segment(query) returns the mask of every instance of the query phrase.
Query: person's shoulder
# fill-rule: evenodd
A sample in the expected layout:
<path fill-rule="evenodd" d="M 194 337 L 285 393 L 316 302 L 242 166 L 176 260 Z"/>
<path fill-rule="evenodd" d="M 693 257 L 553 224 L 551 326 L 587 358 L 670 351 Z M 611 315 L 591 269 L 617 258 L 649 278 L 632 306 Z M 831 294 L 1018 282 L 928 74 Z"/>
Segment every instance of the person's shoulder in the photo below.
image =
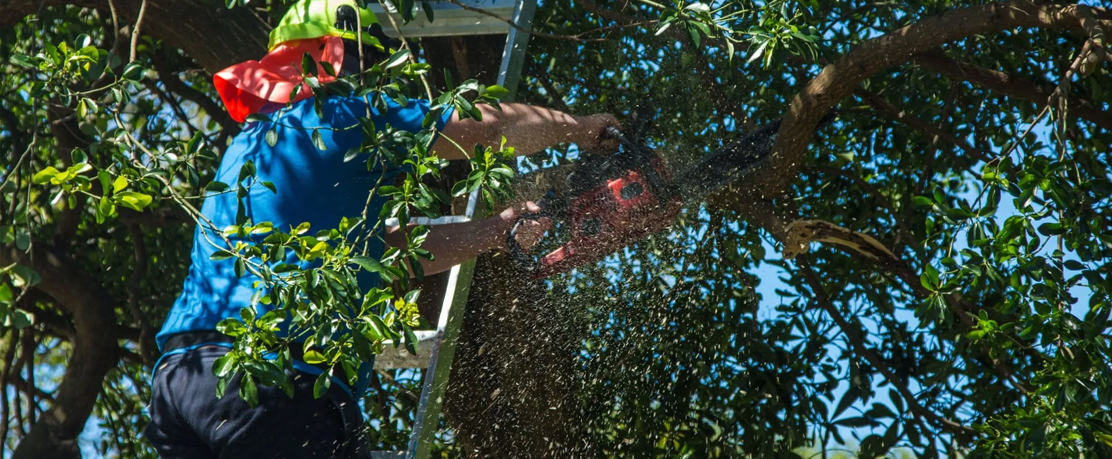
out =
<path fill-rule="evenodd" d="M 366 116 L 368 104 L 364 98 L 352 96 L 340 96 L 332 95 L 321 99 L 311 98 L 304 99 L 292 104 L 288 110 L 281 110 L 277 112 L 278 118 L 282 118 L 302 120 L 306 122 L 319 118 L 324 122 L 338 122 L 346 120 L 352 120 Z"/>

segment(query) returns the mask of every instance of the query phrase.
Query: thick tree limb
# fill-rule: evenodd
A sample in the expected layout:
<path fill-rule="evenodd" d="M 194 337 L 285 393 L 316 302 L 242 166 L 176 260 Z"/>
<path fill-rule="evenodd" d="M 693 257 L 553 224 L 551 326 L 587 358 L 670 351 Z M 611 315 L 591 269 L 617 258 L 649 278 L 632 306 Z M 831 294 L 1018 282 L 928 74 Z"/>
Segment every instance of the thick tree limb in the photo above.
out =
<path fill-rule="evenodd" d="M 157 227 L 175 226 L 196 223 L 182 207 L 173 206 L 175 207 L 164 207 L 153 210 L 148 210 L 141 212 L 128 209 L 119 209 L 120 220 L 124 223 L 129 224 L 136 224 Z"/>
<path fill-rule="evenodd" d="M 92 410 L 106 373 L 115 366 L 118 358 L 118 350 L 115 340 L 104 338 L 114 336 L 116 327 L 113 300 L 100 284 L 76 267 L 72 261 L 47 249 L 42 249 L 37 245 L 32 255 L 14 250 L 0 252 L 0 263 L 7 264 L 15 262 L 29 266 L 40 274 L 41 282 L 36 288 L 53 297 L 64 310 L 73 316 L 76 330 L 72 353 L 64 375 L 54 394 L 55 402 L 17 447 L 12 459 L 49 458 L 79 458 L 80 454 L 77 438 Z"/>
<path fill-rule="evenodd" d="M 148 0 L 143 27 L 144 33 L 160 38 L 170 47 L 181 49 L 209 72 L 214 73 L 227 66 L 251 59 L 257 59 L 266 53 L 270 27 L 247 8 L 225 9 L 222 4 L 203 0 Z M 42 6 L 70 5 L 108 10 L 107 0 L 84 0 L 64 2 L 59 0 L 6 0 L 0 3 L 0 28 L 9 27 L 29 14 L 34 14 Z M 131 23 L 136 21 L 143 0 L 113 0 L 120 20 Z"/>
<path fill-rule="evenodd" d="M 1000 2 L 953 10 L 921 21 L 856 46 L 848 53 L 828 66 L 793 99 L 785 116 L 773 151 L 777 157 L 773 164 L 773 173 L 747 187 L 747 192 L 767 197 L 777 196 L 792 182 L 783 178 L 794 176 L 803 162 L 805 151 L 821 119 L 841 100 L 850 95 L 861 82 L 884 69 L 908 62 L 912 57 L 949 42 L 965 37 L 1023 27 L 1039 27 L 1070 30 L 1085 33 L 1081 26 L 1077 5 L 1064 6 L 1017 0 L 1009 2 Z M 1101 25 L 1107 29 L 1109 20 L 1100 20 Z"/>
<path fill-rule="evenodd" d="M 970 82 L 1005 95 L 1033 102 L 1041 108 L 1046 105 L 1054 91 L 1053 87 L 1043 87 L 1004 72 L 988 69 L 948 58 L 940 51 L 935 50 L 915 56 L 914 61 L 922 67 L 941 74 L 951 79 Z M 1107 130 L 1112 132 L 1112 113 L 1100 110 L 1087 101 L 1071 97 L 1069 100 L 1070 112 Z"/>
<path fill-rule="evenodd" d="M 165 58 L 157 53 L 152 53 L 151 59 L 152 63 L 159 74 L 159 80 L 168 91 L 196 104 L 221 125 L 224 131 L 234 135 L 240 131 L 240 125 L 232 119 L 223 106 L 200 91 L 188 85 L 180 79 L 179 75 L 171 70 Z"/>

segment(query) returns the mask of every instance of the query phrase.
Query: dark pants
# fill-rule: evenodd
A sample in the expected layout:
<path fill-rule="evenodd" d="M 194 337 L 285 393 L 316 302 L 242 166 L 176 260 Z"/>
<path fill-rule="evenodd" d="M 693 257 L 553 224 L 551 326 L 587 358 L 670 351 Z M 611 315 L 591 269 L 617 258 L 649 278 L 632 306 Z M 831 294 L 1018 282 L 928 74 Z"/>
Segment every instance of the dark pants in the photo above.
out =
<path fill-rule="evenodd" d="M 152 382 L 150 413 L 151 421 L 144 432 L 163 459 L 189 458 L 196 459 L 290 458 L 368 458 L 363 419 L 356 401 L 336 384 L 332 384 L 328 394 L 318 400 L 313 397 L 314 376 L 297 372 L 290 375 L 296 391 L 293 400 L 277 387 L 258 386 L 259 405 L 252 409 L 239 395 L 239 375 L 235 376 L 228 384 L 224 398 L 216 398 L 217 379 L 211 372 L 212 363 L 227 352 L 226 347 L 206 346 L 186 353 L 165 357 Z"/>

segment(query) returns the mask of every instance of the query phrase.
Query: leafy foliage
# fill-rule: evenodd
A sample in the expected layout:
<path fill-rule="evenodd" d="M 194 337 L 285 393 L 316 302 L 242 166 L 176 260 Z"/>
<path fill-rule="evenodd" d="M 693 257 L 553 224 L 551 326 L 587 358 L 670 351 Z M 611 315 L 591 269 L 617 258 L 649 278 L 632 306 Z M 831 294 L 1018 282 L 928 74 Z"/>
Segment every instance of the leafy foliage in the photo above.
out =
<path fill-rule="evenodd" d="M 578 415 L 573 421 L 597 457 L 795 457 L 800 448 L 858 442 L 865 458 L 902 446 L 924 457 L 1070 457 L 1110 455 L 1109 386 L 1109 204 L 1108 65 L 1077 58 L 1089 37 L 1073 31 L 1021 29 L 966 37 L 939 50 L 942 60 L 1006 73 L 1011 83 L 1029 81 L 1036 95 L 939 71 L 922 61 L 871 75 L 854 95 L 841 101 L 837 120 L 817 132 L 796 176 L 777 176 L 791 187 L 789 194 L 754 203 L 726 194 L 684 210 L 671 230 L 550 283 L 566 331 L 577 337 L 575 380 Z M 0 75 L 0 150 L 5 152 L 0 244 L 21 253 L 46 248 L 65 255 L 118 303 L 122 360 L 106 377 L 95 410 L 96 420 L 115 436 L 96 445 L 102 454 L 151 455 L 136 437 L 152 354 L 143 342 L 170 305 L 187 267 L 192 206 L 206 193 L 237 193 L 265 184 L 246 169 L 237 184 L 212 182 L 217 159 L 236 127 L 221 121 L 207 77 L 186 54 L 150 36 L 139 39 L 137 60 L 127 62 L 105 11 L 51 7 L 1 33 L 0 56 L 9 70 Z M 543 3 L 533 27 L 556 37 L 534 36 L 519 95 L 528 102 L 584 113 L 629 113 L 647 106 L 653 120 L 646 137 L 676 171 L 748 130 L 786 115 L 790 100 L 829 63 L 872 38 L 968 5 L 947 1 L 578 1 Z M 392 201 L 381 215 L 352 216 L 336 228 L 281 228 L 245 221 L 209 232 L 241 269 L 273 282 L 258 302 L 297 307 L 225 321 L 221 330 L 238 337 L 237 351 L 217 366 L 222 375 L 246 374 L 251 383 L 284 385 L 281 323 L 303 329 L 317 348 L 305 358 L 346 369 L 417 324 L 414 293 L 407 281 L 426 229 L 411 228 L 406 248 L 369 258 L 360 245 L 384 217 L 436 216 L 447 194 L 427 184 L 444 165 L 427 155 L 422 138 L 362 124 L 367 144 L 349 157 L 380 151 L 383 160 L 412 166 L 403 183 L 376 189 Z M 36 287 L 44 280 L 24 263 L 0 265 L 3 376 L 20 411 L 3 435 L 9 447 L 52 401 L 18 383 L 51 389 L 62 376 L 72 344 L 72 313 Z M 362 76 L 312 88 L 320 94 L 361 92 L 380 101 L 422 94 L 419 78 L 435 70 L 395 53 Z M 403 445 L 420 376 L 393 372 L 375 376 L 386 390 L 365 401 L 378 445 Z M 870 238 L 885 249 L 869 257 L 853 247 L 865 239 L 810 245 L 814 252 L 789 260 L 779 220 L 823 221 Z M 474 149 L 468 177 L 453 189 L 453 195 L 507 182 L 511 172 L 504 147 Z M 475 101 L 494 103 L 505 89 L 466 82 L 454 87 L 450 77 L 434 103 L 473 116 Z M 358 292 L 350 279 L 361 269 L 398 281 L 386 289 Z M 560 148 L 530 157 L 531 166 L 566 165 L 578 152 Z M 444 456 L 461 456 L 450 434 L 439 437 Z M 402 2 L 406 16 L 417 17 L 419 2 Z M 284 8 L 274 3 L 262 15 L 274 21 Z M 502 199 L 507 189 L 493 186 L 486 198 Z M 763 206 L 780 210 L 772 218 L 751 209 Z M 279 350 L 276 360 L 262 358 L 264 349 Z"/>

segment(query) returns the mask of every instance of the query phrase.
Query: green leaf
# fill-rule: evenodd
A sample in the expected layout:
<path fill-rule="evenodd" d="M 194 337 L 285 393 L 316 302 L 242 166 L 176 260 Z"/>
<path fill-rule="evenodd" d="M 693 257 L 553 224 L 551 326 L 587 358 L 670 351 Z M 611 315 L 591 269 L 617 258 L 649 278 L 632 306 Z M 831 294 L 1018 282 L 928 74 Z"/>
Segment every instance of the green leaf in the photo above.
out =
<path fill-rule="evenodd" d="M 248 404 L 252 409 L 258 405 L 258 392 L 256 384 L 253 379 L 246 373 L 244 373 L 240 380 L 241 382 L 240 395 Z"/>
<path fill-rule="evenodd" d="M 693 12 L 698 13 L 709 13 L 711 10 L 710 6 L 704 3 L 700 2 L 696 2 L 685 6 L 684 10 Z"/>
<path fill-rule="evenodd" d="M 8 304 L 12 302 L 13 296 L 11 291 L 7 284 L 0 284 L 0 304 Z"/>
<path fill-rule="evenodd" d="M 304 353 L 304 362 L 313 365 L 321 364 L 326 362 L 326 358 L 323 354 L 316 350 L 309 350 Z"/>
<path fill-rule="evenodd" d="M 120 175 L 113 181 L 112 186 L 113 192 L 117 193 L 127 188 L 129 183 L 126 177 L 122 175 Z"/>
<path fill-rule="evenodd" d="M 225 395 L 228 378 L 219 378 L 217 382 L 216 391 L 216 397 L 219 399 Z"/>
<path fill-rule="evenodd" d="M 406 62 L 410 54 L 409 50 L 402 49 L 396 52 L 388 58 L 384 66 L 385 69 L 389 69 L 401 65 Z"/>
<path fill-rule="evenodd" d="M 102 224 L 109 218 L 114 218 L 117 214 L 117 209 L 115 204 L 107 197 L 100 197 L 96 210 L 96 220 L 98 224 Z"/>
<path fill-rule="evenodd" d="M 271 271 L 278 274 L 296 271 L 300 268 L 296 265 L 288 263 L 279 263 L 272 268 Z"/>
<path fill-rule="evenodd" d="M 350 260 L 366 271 L 374 273 L 382 273 L 383 268 L 379 260 L 369 257 L 354 257 Z"/>
<path fill-rule="evenodd" d="M 220 249 L 210 255 L 210 260 L 218 261 L 234 257 L 236 255 L 231 252 L 226 250 Z"/>
<path fill-rule="evenodd" d="M 314 398 L 318 399 L 323 397 L 328 391 L 330 387 L 331 383 L 331 379 L 329 373 L 325 372 L 320 374 L 315 381 L 313 390 Z"/>
<path fill-rule="evenodd" d="M 237 183 L 242 181 L 249 177 L 254 177 L 256 173 L 256 168 L 254 162 L 250 160 L 248 160 L 241 166 L 238 178 Z"/>
<path fill-rule="evenodd" d="M 307 75 L 318 76 L 316 63 L 312 57 L 309 52 L 305 52 L 302 57 L 301 68 L 303 74 Z"/>
<path fill-rule="evenodd" d="M 923 287 L 933 292 L 938 290 L 939 284 L 939 273 L 933 266 L 927 265 L 920 278 Z"/>
<path fill-rule="evenodd" d="M 770 39 L 766 39 L 752 52 L 746 62 L 747 65 L 760 58 L 768 45 L 772 40 Z"/>
<path fill-rule="evenodd" d="M 404 331 L 404 341 L 405 349 L 412 355 L 417 355 L 416 343 L 417 345 L 417 338 L 415 334 L 411 328 L 407 325 L 403 324 L 402 326 Z"/>
<path fill-rule="evenodd" d="M 658 36 L 662 34 L 672 26 L 673 22 L 673 21 L 669 20 L 664 22 L 663 22 L 655 33 L 656 34 L 653 35 Z"/>
<path fill-rule="evenodd" d="M 113 197 L 114 201 L 118 204 L 136 211 L 141 211 L 146 207 L 151 204 L 152 200 L 151 196 L 141 193 L 129 191 L 118 193 Z"/>
<path fill-rule="evenodd" d="M 33 316 L 29 313 L 19 309 L 11 309 L 8 315 L 5 319 L 4 324 L 7 327 L 11 327 L 17 329 L 21 329 L 34 325 Z"/>
<path fill-rule="evenodd" d="M 219 193 L 225 191 L 229 189 L 229 185 L 223 182 L 217 181 L 213 181 L 206 185 L 205 190 L 209 192 Z"/>
<path fill-rule="evenodd" d="M 421 6 L 426 16 L 427 22 L 434 22 L 434 14 L 433 9 L 431 5 L 428 1 L 423 0 L 421 3 Z"/>
<path fill-rule="evenodd" d="M 29 69 L 38 69 L 38 67 L 35 63 L 34 64 L 29 56 L 22 54 L 15 54 L 10 58 L 10 62 L 21 67 Z"/>
<path fill-rule="evenodd" d="M 265 122 L 269 123 L 271 120 L 267 115 L 259 113 L 254 113 L 247 116 L 245 120 L 247 124 L 258 122 Z"/>
<path fill-rule="evenodd" d="M 228 353 L 223 356 L 215 360 L 212 366 L 212 375 L 219 377 L 225 377 L 234 371 L 237 365 L 237 361 L 235 355 L 231 353 Z"/>
<path fill-rule="evenodd" d="M 363 151 L 361 147 L 357 146 L 353 147 L 346 152 L 343 159 L 343 162 L 349 162 L 359 156 Z"/>
<path fill-rule="evenodd" d="M 274 147 L 277 143 L 278 139 L 277 132 L 277 127 L 275 126 L 267 131 L 265 135 L 265 141 L 269 146 Z"/>
<path fill-rule="evenodd" d="M 377 315 L 370 315 L 369 320 L 369 324 L 376 335 L 384 338 L 385 339 L 391 336 L 387 326 L 383 321 L 382 318 Z"/>
<path fill-rule="evenodd" d="M 852 387 L 848 389 L 839 402 L 831 416 L 831 418 L 836 418 L 853 404 L 860 396 L 860 389 L 856 387 Z"/>
<path fill-rule="evenodd" d="M 319 129 L 313 129 L 311 136 L 312 137 L 312 141 L 314 145 L 317 149 L 324 152 L 327 148 L 324 142 L 323 137 Z"/>
<path fill-rule="evenodd" d="M 104 170 L 100 170 L 97 174 L 98 180 L 103 190 L 107 190 L 110 189 L 112 181 L 109 173 Z"/>
<path fill-rule="evenodd" d="M 9 270 L 9 274 L 11 275 L 11 283 L 13 287 L 20 288 L 25 288 L 32 287 L 38 284 L 41 280 L 38 273 L 26 266 L 20 265 L 16 265 Z"/>
<path fill-rule="evenodd" d="M 500 99 L 509 94 L 509 90 L 504 87 L 497 85 L 487 86 L 484 92 L 484 95 Z"/>
<path fill-rule="evenodd" d="M 144 71 L 142 64 L 138 61 L 132 61 L 126 65 L 121 75 L 121 78 L 131 81 L 137 81 L 141 78 Z"/>
<path fill-rule="evenodd" d="M 1064 234 L 1068 231 L 1059 223 L 1044 223 L 1038 227 L 1038 232 L 1042 234 L 1047 236 Z"/>
<path fill-rule="evenodd" d="M 216 326 L 216 331 L 234 338 L 246 333 L 247 329 L 241 321 L 235 318 L 227 318 L 220 321 Z"/>
<path fill-rule="evenodd" d="M 55 167 L 48 166 L 34 175 L 32 178 L 32 182 L 37 185 L 41 185 L 50 182 L 52 178 L 61 173 Z"/>

